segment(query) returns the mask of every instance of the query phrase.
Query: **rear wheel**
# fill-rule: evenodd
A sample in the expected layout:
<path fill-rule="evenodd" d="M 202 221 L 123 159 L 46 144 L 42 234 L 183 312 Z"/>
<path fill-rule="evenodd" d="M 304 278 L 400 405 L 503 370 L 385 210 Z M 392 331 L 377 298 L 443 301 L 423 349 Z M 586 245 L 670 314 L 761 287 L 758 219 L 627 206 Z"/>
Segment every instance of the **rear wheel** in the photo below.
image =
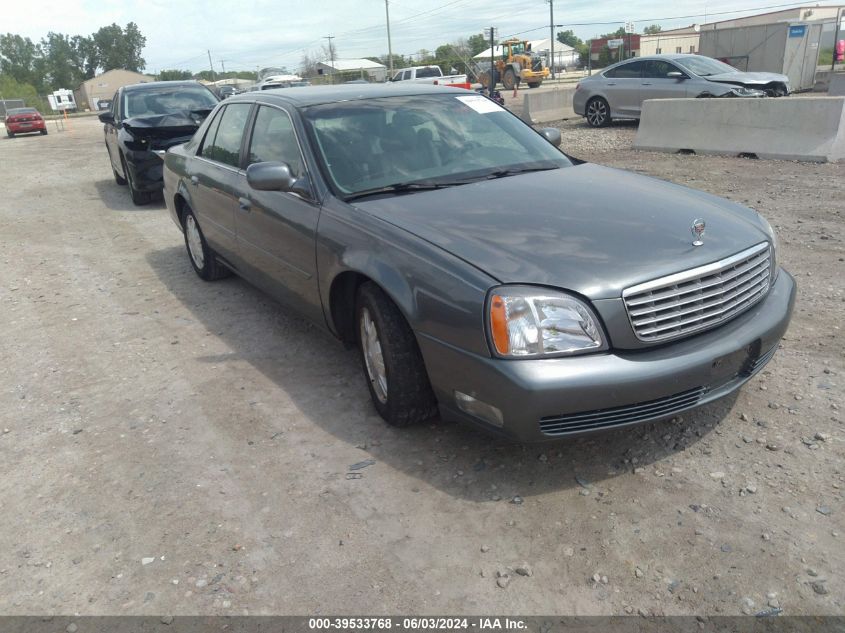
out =
<path fill-rule="evenodd" d="M 611 120 L 609 106 L 606 100 L 599 97 L 597 97 L 590 100 L 587 104 L 585 117 L 589 125 L 593 127 L 603 127 L 608 125 Z"/>
<path fill-rule="evenodd" d="M 14 138 L 14 133 L 7 131 L 7 136 L 10 138 Z"/>
<path fill-rule="evenodd" d="M 183 217 L 183 229 L 187 251 L 193 268 L 199 277 L 206 281 L 213 281 L 227 277 L 232 273 L 216 259 L 216 254 L 207 243 L 194 214 L 190 208 L 186 206 Z"/>
<path fill-rule="evenodd" d="M 141 206 L 150 202 L 151 196 L 150 192 L 144 192 L 137 189 L 130 170 L 124 157 L 121 154 L 121 161 L 126 180 L 129 187 L 129 190 L 132 201 L 136 206 Z"/>
<path fill-rule="evenodd" d="M 40 131 L 41 135 L 47 135 L 48 133 L 49 132 L 45 129 Z"/>
<path fill-rule="evenodd" d="M 530 82 L 527 84 L 529 88 L 538 88 L 541 84 L 541 82 Z"/>
<path fill-rule="evenodd" d="M 379 287 L 368 281 L 359 288 L 356 309 L 356 329 L 363 367 L 374 406 L 382 418 L 392 426 L 402 427 L 426 420 L 437 413 L 436 402 L 414 334 L 398 308 Z"/>

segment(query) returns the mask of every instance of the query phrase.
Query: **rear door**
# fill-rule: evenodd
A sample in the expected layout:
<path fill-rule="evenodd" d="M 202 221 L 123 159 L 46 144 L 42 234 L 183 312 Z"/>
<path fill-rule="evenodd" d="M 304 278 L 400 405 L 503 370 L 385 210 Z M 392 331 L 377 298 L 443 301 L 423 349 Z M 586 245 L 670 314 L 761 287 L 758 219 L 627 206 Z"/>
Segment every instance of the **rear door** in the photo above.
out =
<path fill-rule="evenodd" d="M 645 60 L 641 82 L 639 111 L 641 110 L 643 101 L 651 99 L 684 98 L 688 96 L 688 91 L 689 74 L 685 72 L 679 67 L 666 60 L 655 59 L 657 60 Z M 667 76 L 672 72 L 679 72 L 683 74 L 681 78 Z"/>
<path fill-rule="evenodd" d="M 292 192 L 254 190 L 248 185 L 245 175 L 241 180 L 238 210 L 236 216 L 236 228 L 240 258 L 250 270 L 250 277 L 281 301 L 295 307 L 310 318 L 319 321 L 323 319 L 316 274 L 315 243 L 320 208 L 313 196 L 302 196 Z M 259 103 L 254 119 L 246 156 L 246 165 L 264 162 L 278 162 L 288 164 L 294 177 L 310 182 L 308 170 L 291 115 L 283 108 Z"/>
<path fill-rule="evenodd" d="M 238 206 L 238 187 L 242 176 L 241 161 L 244 134 L 253 103 L 238 102 L 230 104 L 219 110 L 209 127 L 197 154 L 186 170 L 191 192 L 191 203 L 206 239 L 213 248 L 230 261 L 235 260 L 237 256 L 235 214 Z"/>
<path fill-rule="evenodd" d="M 644 62 L 637 60 L 624 63 L 604 73 L 607 98 L 611 108 L 611 117 L 639 117 L 640 101 L 639 97 L 641 87 L 642 73 Z"/>

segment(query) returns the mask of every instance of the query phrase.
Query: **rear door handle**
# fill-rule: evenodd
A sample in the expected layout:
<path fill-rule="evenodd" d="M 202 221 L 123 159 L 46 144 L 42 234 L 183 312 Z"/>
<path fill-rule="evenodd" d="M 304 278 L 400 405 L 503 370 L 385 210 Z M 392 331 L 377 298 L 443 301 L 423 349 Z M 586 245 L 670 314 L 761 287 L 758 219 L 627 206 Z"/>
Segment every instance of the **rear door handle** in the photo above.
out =
<path fill-rule="evenodd" d="M 642 85 L 647 86 L 649 86 L 653 84 L 649 82 L 648 82 L 643 82 Z"/>
<path fill-rule="evenodd" d="M 199 180 L 197 176 L 191 176 L 190 180 L 192 185 L 197 186 L 199 182 Z"/>
<path fill-rule="evenodd" d="M 241 197 L 238 199 L 239 207 L 241 210 L 249 212 L 251 209 L 251 201 L 247 198 Z"/>
<path fill-rule="evenodd" d="M 608 82 L 607 85 L 610 86 L 614 86 L 617 84 L 614 82 Z"/>

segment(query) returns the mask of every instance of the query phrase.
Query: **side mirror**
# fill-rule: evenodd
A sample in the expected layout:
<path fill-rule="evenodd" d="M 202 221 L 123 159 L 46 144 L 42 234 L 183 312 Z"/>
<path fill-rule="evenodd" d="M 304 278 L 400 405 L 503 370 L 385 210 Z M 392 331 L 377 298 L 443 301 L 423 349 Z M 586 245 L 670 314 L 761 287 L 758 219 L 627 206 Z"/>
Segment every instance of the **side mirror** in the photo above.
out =
<path fill-rule="evenodd" d="M 550 143 L 556 147 L 560 147 L 562 139 L 560 130 L 556 128 L 547 127 L 539 130 L 540 134 Z"/>
<path fill-rule="evenodd" d="M 106 111 L 99 114 L 98 115 L 99 120 L 103 123 L 114 123 L 114 119 L 113 115 L 110 111 Z"/>
<path fill-rule="evenodd" d="M 247 182 L 252 189 L 263 191 L 277 191 L 294 193 L 306 198 L 311 198 L 310 189 L 307 178 L 299 179 L 294 177 L 288 164 L 279 162 L 262 162 L 250 165 L 246 171 Z"/>
<path fill-rule="evenodd" d="M 666 77 L 668 78 L 672 78 L 680 80 L 682 80 L 688 78 L 684 74 L 679 71 L 672 71 L 668 73 L 667 73 Z"/>

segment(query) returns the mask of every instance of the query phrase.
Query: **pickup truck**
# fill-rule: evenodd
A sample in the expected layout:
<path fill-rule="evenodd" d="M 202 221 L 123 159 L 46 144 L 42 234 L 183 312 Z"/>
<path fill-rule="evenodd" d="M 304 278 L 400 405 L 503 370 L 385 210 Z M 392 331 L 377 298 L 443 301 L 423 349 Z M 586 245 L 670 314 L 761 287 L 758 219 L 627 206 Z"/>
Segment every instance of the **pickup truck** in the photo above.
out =
<path fill-rule="evenodd" d="M 435 65 L 412 67 L 398 70 L 390 81 L 395 82 L 410 82 L 427 84 L 442 85 L 463 84 L 467 83 L 467 77 L 465 74 L 455 75 L 443 75 L 441 68 Z"/>

